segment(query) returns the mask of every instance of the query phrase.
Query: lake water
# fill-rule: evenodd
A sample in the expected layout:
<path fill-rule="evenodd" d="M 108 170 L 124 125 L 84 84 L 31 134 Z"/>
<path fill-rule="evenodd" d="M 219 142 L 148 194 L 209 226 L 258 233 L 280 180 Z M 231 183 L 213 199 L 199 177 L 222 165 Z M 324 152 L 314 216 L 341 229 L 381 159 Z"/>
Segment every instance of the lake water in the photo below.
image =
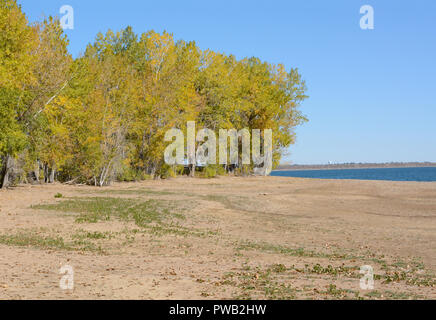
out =
<path fill-rule="evenodd" d="M 271 176 L 295 177 L 302 178 L 333 179 L 345 179 L 368 180 L 408 181 L 436 181 L 436 167 L 414 167 L 412 168 L 382 168 L 360 169 L 339 169 L 317 170 L 297 170 L 275 171 L 271 172 Z"/>

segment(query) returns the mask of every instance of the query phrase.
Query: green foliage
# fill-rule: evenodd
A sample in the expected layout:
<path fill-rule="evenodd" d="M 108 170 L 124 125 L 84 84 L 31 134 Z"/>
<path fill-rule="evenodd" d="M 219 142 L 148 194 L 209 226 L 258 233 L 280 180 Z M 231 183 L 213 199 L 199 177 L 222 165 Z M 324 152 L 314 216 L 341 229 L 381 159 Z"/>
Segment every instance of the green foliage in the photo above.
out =
<path fill-rule="evenodd" d="M 208 164 L 204 169 L 203 176 L 205 178 L 214 178 L 220 175 L 225 175 L 226 173 L 226 172 L 223 166 L 219 165 L 212 165 Z"/>
<path fill-rule="evenodd" d="M 19 120 L 17 105 L 23 97 L 22 87 L 33 82 L 33 64 L 35 57 L 31 54 L 36 44 L 36 39 L 34 31 L 28 26 L 26 17 L 22 12 L 16 1 L 10 0 L 4 0 L 0 2 L 0 156 L 7 155 L 16 156 L 18 152 L 24 149 L 27 140 Z"/>
<path fill-rule="evenodd" d="M 148 180 L 152 178 L 151 176 L 146 174 L 144 171 L 138 170 L 129 166 L 124 166 L 122 172 L 117 176 L 117 180 L 120 181 L 130 182 Z"/>
<path fill-rule="evenodd" d="M 174 171 L 176 175 L 183 175 L 185 172 L 185 167 L 182 165 L 179 165 L 175 166 L 175 167 Z"/>
<path fill-rule="evenodd" d="M 215 167 L 209 166 L 207 166 L 204 173 L 206 178 L 213 178 L 217 176 L 217 172 Z"/>
<path fill-rule="evenodd" d="M 168 164 L 163 164 L 158 172 L 158 175 L 163 179 L 167 179 L 171 178 L 176 177 L 176 173 L 173 166 L 167 165 Z"/>
<path fill-rule="evenodd" d="M 27 144 L 27 138 L 17 120 L 16 119 L 14 111 L 11 105 L 11 101 L 15 100 L 16 96 L 13 91 L 9 90 L 5 88 L 0 88 L 0 156 L 9 154 L 7 155 L 15 156 L 24 149 Z"/>

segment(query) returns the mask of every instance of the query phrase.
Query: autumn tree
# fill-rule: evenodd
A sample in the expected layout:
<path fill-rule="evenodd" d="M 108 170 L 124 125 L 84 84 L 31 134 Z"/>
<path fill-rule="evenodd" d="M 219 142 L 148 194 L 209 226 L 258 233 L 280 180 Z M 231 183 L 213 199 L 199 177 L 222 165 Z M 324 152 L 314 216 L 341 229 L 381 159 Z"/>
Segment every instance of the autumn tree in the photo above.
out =
<path fill-rule="evenodd" d="M 14 0 L 4 0 L 0 2 L 0 158 L 1 162 L 0 175 L 0 187 L 6 187 L 9 183 L 9 174 L 14 162 L 14 158 L 24 149 L 27 143 L 27 138 L 25 134 L 23 125 L 19 120 L 20 104 L 24 97 L 24 93 L 23 88 L 35 82 L 34 73 L 33 75 L 35 57 L 32 53 L 36 46 L 37 42 L 35 30 L 28 26 L 28 22 L 24 14 L 21 9 Z"/>
<path fill-rule="evenodd" d="M 18 118 L 29 138 L 29 147 L 27 151 L 27 160 L 30 165 L 30 170 L 33 174 L 34 178 L 38 180 L 39 163 L 43 167 L 45 182 L 53 182 L 56 170 L 60 165 L 64 156 L 59 152 L 62 148 L 63 144 L 59 144 L 58 137 L 58 133 L 54 123 L 50 122 L 50 118 L 47 118 L 47 108 L 54 99 L 64 92 L 67 87 L 71 77 L 70 68 L 72 62 L 72 58 L 67 49 L 68 41 L 62 29 L 58 20 L 50 17 L 42 22 L 32 26 L 37 35 L 37 47 L 31 52 L 36 58 L 34 62 L 34 82 L 24 87 Z"/>

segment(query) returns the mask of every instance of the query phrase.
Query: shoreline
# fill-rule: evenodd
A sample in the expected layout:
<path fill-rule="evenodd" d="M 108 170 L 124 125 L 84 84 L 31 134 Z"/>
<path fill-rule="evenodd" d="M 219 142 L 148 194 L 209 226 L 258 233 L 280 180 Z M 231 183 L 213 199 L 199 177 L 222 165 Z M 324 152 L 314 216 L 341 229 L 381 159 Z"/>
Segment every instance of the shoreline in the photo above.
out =
<path fill-rule="evenodd" d="M 431 165 L 416 165 L 394 166 L 356 166 L 350 167 L 344 166 L 332 167 L 327 165 L 313 166 L 306 166 L 287 168 L 280 168 L 272 170 L 272 172 L 289 171 L 309 171 L 313 170 L 317 171 L 326 170 L 345 170 L 350 169 L 348 170 L 363 169 L 385 169 L 408 168 L 436 168 L 436 163 L 432 163 Z"/>

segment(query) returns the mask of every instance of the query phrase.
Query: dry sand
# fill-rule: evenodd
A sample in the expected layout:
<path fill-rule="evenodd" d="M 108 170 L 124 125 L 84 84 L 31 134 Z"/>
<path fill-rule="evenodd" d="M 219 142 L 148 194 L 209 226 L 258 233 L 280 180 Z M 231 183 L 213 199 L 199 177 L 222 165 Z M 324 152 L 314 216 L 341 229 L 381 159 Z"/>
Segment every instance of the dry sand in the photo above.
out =
<path fill-rule="evenodd" d="M 302 179 L 271 177 L 224 177 L 215 179 L 200 179 L 180 178 L 162 181 L 147 181 L 139 183 L 117 183 L 110 187 L 68 186 L 59 184 L 38 186 L 23 185 L 0 193 L 0 299 L 295 299 L 435 299 L 436 248 L 436 183 Z M 158 205 L 168 206 L 163 215 L 179 214 L 167 221 L 153 221 L 140 225 L 131 219 L 120 219 L 108 213 L 108 218 L 79 223 L 80 213 L 73 208 L 63 210 L 40 205 L 82 200 L 91 197 L 111 198 L 126 205 L 152 200 Z M 360 289 L 361 265 L 370 265 L 375 270 L 374 290 Z M 74 290 L 62 290 L 59 286 L 61 275 L 59 270 L 65 264 L 74 268 Z M 61 193 L 64 198 L 54 198 L 55 193 Z"/>

